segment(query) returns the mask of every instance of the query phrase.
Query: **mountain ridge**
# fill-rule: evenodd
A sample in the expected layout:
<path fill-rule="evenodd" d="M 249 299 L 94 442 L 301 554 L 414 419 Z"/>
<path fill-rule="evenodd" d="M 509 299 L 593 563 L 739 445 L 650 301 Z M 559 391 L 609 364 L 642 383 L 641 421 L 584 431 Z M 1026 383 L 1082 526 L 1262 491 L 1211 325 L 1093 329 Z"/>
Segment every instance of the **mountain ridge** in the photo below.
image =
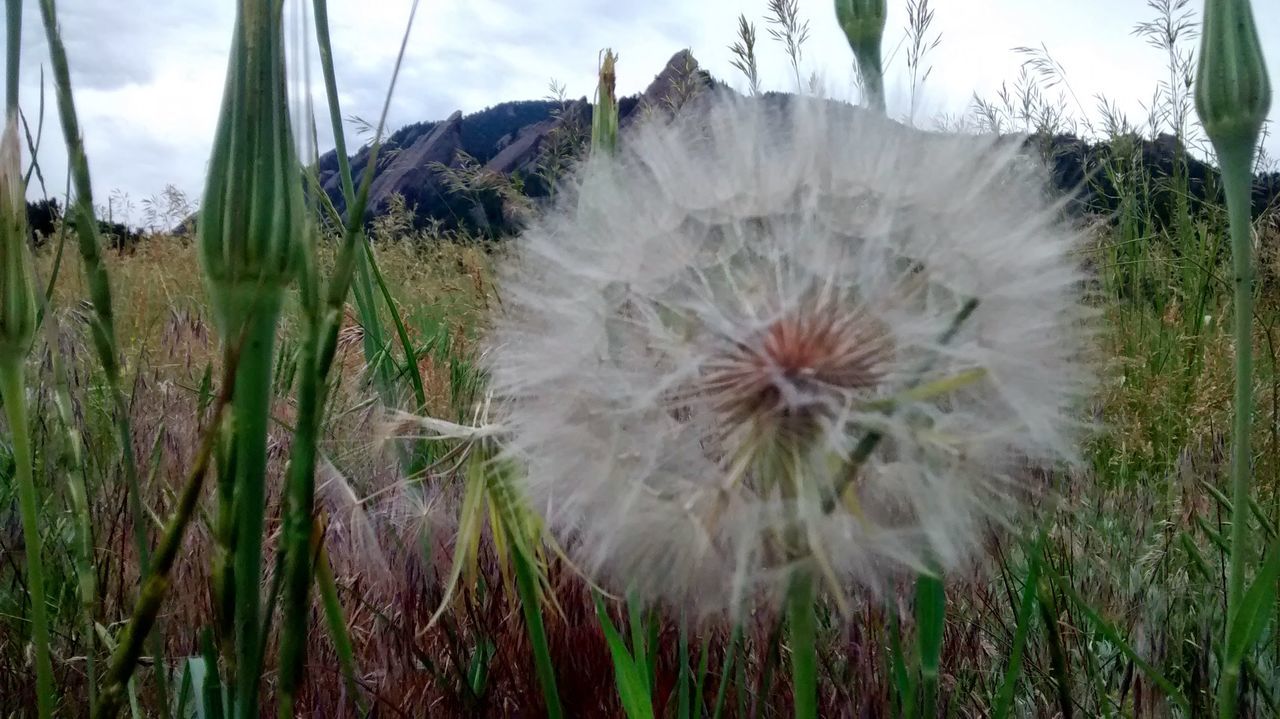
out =
<path fill-rule="evenodd" d="M 508 181 L 534 201 L 549 194 L 556 178 L 543 176 L 548 157 L 559 151 L 565 165 L 582 152 L 589 135 L 592 106 L 585 97 L 575 100 L 525 100 L 502 103 L 468 115 L 455 111 L 447 119 L 410 124 L 389 135 L 371 190 L 367 220 L 387 210 L 393 195 L 401 194 L 407 207 L 414 208 L 417 222 L 494 237 L 514 231 L 494 182 Z M 1153 179 L 1172 177 L 1178 158 L 1185 159 L 1187 181 L 1193 196 L 1203 201 L 1216 186 L 1218 173 L 1214 167 L 1188 154 L 1174 136 L 1112 138 L 1105 141 L 1091 141 L 1069 134 L 1027 136 L 1025 142 L 1042 153 L 1057 191 L 1072 195 L 1070 205 L 1078 212 L 1109 214 L 1117 210 L 1120 192 L 1111 178 L 1096 171 L 1102 161 L 1128 151 Z M 624 129 L 646 111 L 670 111 L 703 91 L 735 92 L 703 71 L 687 49 L 675 53 L 642 94 L 619 99 L 620 126 Z M 1253 209 L 1256 216 L 1277 205 L 1280 194 L 1280 172 L 1255 176 Z M 331 151 L 320 158 L 319 169 L 322 186 L 340 212 L 346 208 L 337 175 L 336 155 Z M 1168 217 L 1175 200 L 1172 191 L 1156 187 L 1149 195 L 1153 217 Z M 488 188 L 459 190 L 458 174 L 490 173 Z M 368 145 L 351 157 L 353 173 L 358 177 L 368 162 Z M 765 93 L 774 97 L 789 97 L 788 93 Z"/>

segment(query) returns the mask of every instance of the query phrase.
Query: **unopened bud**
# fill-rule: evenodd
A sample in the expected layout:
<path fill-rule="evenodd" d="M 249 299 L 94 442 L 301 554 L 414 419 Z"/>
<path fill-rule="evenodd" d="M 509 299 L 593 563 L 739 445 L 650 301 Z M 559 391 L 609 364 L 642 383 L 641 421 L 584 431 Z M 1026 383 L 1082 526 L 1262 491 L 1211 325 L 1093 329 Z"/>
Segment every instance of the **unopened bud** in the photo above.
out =
<path fill-rule="evenodd" d="M 619 117 L 615 92 L 616 80 L 615 64 L 618 57 L 610 49 L 606 49 L 598 72 L 599 78 L 596 101 L 593 111 L 592 128 L 592 151 L 611 153 L 616 151 Z"/>
<path fill-rule="evenodd" d="M 301 176 L 290 124 L 283 43 L 282 20 L 278 2 L 262 8 L 255 3 L 240 3 L 233 50 L 198 228 L 201 257 L 211 292 L 211 299 L 224 331 L 234 331 L 259 299 L 270 306 L 292 280 L 304 220 Z"/>
<path fill-rule="evenodd" d="M 0 140 L 0 352 L 7 357 L 24 357 L 31 345 L 37 323 L 37 298 L 27 238 L 27 224 L 24 181 L 21 170 L 21 154 L 16 113 L 10 113 Z"/>
<path fill-rule="evenodd" d="M 1248 0 L 1206 0 L 1199 61 L 1194 98 L 1196 109 L 1208 136 L 1221 153 L 1223 143 L 1244 144 L 1252 151 L 1270 108 L 1271 96 L 1269 81 L 1258 34 Z"/>
<path fill-rule="evenodd" d="M 835 0 L 837 20 L 848 41 L 857 61 L 859 72 L 863 78 L 864 88 L 872 105 L 883 112 L 884 106 L 881 52 L 882 39 L 887 17 L 886 0 Z"/>

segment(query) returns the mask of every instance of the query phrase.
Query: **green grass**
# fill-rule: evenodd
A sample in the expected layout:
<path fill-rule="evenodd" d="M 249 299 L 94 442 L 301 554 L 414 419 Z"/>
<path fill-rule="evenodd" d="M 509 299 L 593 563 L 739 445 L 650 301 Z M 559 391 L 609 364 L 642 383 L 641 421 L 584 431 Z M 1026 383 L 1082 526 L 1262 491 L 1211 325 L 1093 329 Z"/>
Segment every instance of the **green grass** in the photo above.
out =
<path fill-rule="evenodd" d="M 794 715 L 1205 716 L 1234 701 L 1241 715 L 1270 715 L 1280 709 L 1280 646 L 1273 578 L 1280 569 L 1280 375 L 1280 263 L 1266 251 L 1280 243 L 1277 214 L 1256 219 L 1262 256 L 1249 324 L 1253 352 L 1252 484 L 1243 494 L 1229 479 L 1236 341 L 1228 212 L 1219 195 L 1196 201 L 1183 164 L 1163 178 L 1143 167 L 1140 138 L 1116 131 L 1092 181 L 1114 193 L 1114 215 L 1094 219 L 1083 261 L 1092 270 L 1092 300 L 1104 320 L 1092 352 L 1103 378 L 1085 472 L 1055 478 L 1025 525 L 993 535 L 988 559 L 968 573 L 901 587 L 889 597 L 854 597 L 848 608 L 799 601 L 790 618 L 762 611 L 735 621 L 691 620 L 678 611 L 649 611 L 603 595 L 568 563 L 512 489 L 510 474 L 484 437 L 423 441 L 420 428 L 386 416 L 381 404 L 469 425 L 483 420 L 484 385 L 475 357 L 489 314 L 501 304 L 490 271 L 503 247 L 411 229 L 403 216 L 380 218 L 370 254 L 358 252 L 364 228 L 335 222 L 319 206 L 305 209 L 326 222 L 305 225 L 295 279 L 282 289 L 280 315 L 263 320 L 256 341 L 276 347 L 245 366 L 240 336 L 217 322 L 191 239 L 151 236 L 126 254 L 105 253 L 84 215 L 61 241 L 78 246 L 82 261 L 57 263 L 58 237 L 36 255 L 36 275 L 52 289 L 21 384 L 3 387 L 10 417 L 0 435 L 0 697 L 21 716 L 33 716 L 41 698 L 57 717 L 127 711 L 139 716 L 317 715 L 439 715 L 790 716 Z M 1050 106 L 1018 113 L 996 101 L 979 105 L 976 122 L 1024 124 L 1063 117 Z M 43 687 L 41 617 L 30 602 L 44 591 L 53 689 Z M 1242 536 L 1255 551 L 1253 585 L 1232 578 Z M 58 95 L 68 134 L 77 134 L 64 59 Z M 325 66 L 331 117 L 340 129 L 332 67 Z M 88 188 L 88 158 L 73 153 L 76 184 Z M 606 152 L 614 137 L 601 126 L 594 144 Z M 256 383 L 230 391 L 237 368 Z M 361 179 L 347 176 L 343 191 L 354 200 Z M 1173 77 L 1190 70 L 1170 51 Z M 634 71 L 607 55 L 608 72 Z M 1164 102 L 1183 107 L 1175 82 Z M 1190 139 L 1194 126 L 1163 128 Z"/>

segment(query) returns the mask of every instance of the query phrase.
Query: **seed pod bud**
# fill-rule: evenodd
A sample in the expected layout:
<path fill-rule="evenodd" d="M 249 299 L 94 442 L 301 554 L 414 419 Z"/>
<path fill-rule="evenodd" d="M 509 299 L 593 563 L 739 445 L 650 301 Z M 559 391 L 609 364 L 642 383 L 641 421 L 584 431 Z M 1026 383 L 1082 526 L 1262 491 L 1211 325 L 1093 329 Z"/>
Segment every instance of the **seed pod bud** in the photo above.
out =
<path fill-rule="evenodd" d="M 611 153 L 616 150 L 619 118 L 615 91 L 616 79 L 615 64 L 618 57 L 610 49 L 606 49 L 598 72 L 599 78 L 596 102 L 593 112 L 592 129 L 592 151 Z"/>
<path fill-rule="evenodd" d="M 835 0 L 837 20 L 854 53 L 865 89 L 872 105 L 883 112 L 884 107 L 883 84 L 883 74 L 881 62 L 881 51 L 882 39 L 887 17 L 886 0 Z"/>
<path fill-rule="evenodd" d="M 304 219 L 301 177 L 290 125 L 283 40 L 281 2 L 240 2 L 234 44 L 199 224 L 200 252 L 216 313 L 224 331 L 234 332 L 261 301 L 261 312 L 277 304 L 279 295 L 291 280 Z"/>
<path fill-rule="evenodd" d="M 1248 0 L 1206 0 L 1194 99 L 1197 112 L 1211 141 L 1217 146 L 1227 143 L 1245 143 L 1251 152 L 1269 110 L 1271 99 L 1269 81 L 1257 31 Z"/>
<path fill-rule="evenodd" d="M 29 349 L 35 332 L 37 317 L 37 301 L 33 273 L 27 241 L 27 225 L 24 182 L 21 171 L 21 157 L 16 113 L 10 113 L 0 140 L 0 352 L 7 356 L 23 357 Z"/>

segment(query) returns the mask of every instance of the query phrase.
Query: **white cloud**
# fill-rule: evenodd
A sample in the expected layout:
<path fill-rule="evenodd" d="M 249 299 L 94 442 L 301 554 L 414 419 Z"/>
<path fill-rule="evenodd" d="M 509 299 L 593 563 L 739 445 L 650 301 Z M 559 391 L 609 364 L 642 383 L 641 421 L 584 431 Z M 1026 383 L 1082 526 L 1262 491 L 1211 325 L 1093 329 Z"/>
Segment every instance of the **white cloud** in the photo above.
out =
<path fill-rule="evenodd" d="M 619 93 L 640 92 L 674 52 L 687 46 L 712 74 L 740 87 L 745 83 L 729 61 L 740 12 L 756 23 L 762 73 L 766 86 L 787 90 L 795 83 L 781 46 L 769 38 L 764 18 L 765 0 L 706 0 L 696 3 L 667 0 L 633 3 L 599 0 L 428 0 L 422 4 L 409 43 L 388 122 L 392 127 L 446 116 L 457 108 L 469 113 L 506 100 L 543 97 L 552 78 L 564 83 L 571 97 L 590 95 L 599 51 L 607 45 L 619 53 Z M 136 202 L 172 183 L 193 196 L 199 195 L 219 104 L 235 4 L 202 0 L 115 0 L 61 0 L 59 10 L 99 204 L 114 190 L 126 191 Z M 926 124 L 932 114 L 965 112 L 974 93 L 992 97 L 1002 81 L 1015 79 L 1021 59 L 1010 49 L 1043 44 L 1065 70 L 1072 91 L 1087 111 L 1094 111 L 1096 94 L 1112 98 L 1136 123 L 1146 120 L 1143 105 L 1166 75 L 1162 53 L 1130 34 L 1135 23 L 1153 16 L 1143 0 L 1087 0 L 1031 3 L 1020 0 L 933 0 L 935 30 L 942 33 L 941 45 L 926 58 L 932 69 L 917 119 Z M 344 115 L 377 120 L 410 7 L 410 0 L 330 0 L 330 20 Z M 803 73 L 818 72 L 831 92 L 852 95 L 851 54 L 835 24 L 831 0 L 798 0 L 802 17 L 810 22 L 811 38 L 804 48 Z M 23 106 L 35 121 L 41 66 L 48 63 L 36 6 L 28 3 L 24 31 Z M 62 194 L 65 158 L 51 89 L 48 85 L 41 161 L 50 194 Z M 1280 3 L 1253 3 L 1275 81 L 1280 85 Z M 889 65 L 891 102 L 901 114 L 908 107 L 904 48 L 898 48 Z M 895 53 L 906 23 L 905 0 L 892 0 L 884 53 Z M 318 62 L 310 68 L 317 103 L 323 103 Z M 332 140 L 321 112 L 320 141 L 327 148 Z M 1280 156 L 1279 136 L 1268 143 L 1271 154 Z"/>

